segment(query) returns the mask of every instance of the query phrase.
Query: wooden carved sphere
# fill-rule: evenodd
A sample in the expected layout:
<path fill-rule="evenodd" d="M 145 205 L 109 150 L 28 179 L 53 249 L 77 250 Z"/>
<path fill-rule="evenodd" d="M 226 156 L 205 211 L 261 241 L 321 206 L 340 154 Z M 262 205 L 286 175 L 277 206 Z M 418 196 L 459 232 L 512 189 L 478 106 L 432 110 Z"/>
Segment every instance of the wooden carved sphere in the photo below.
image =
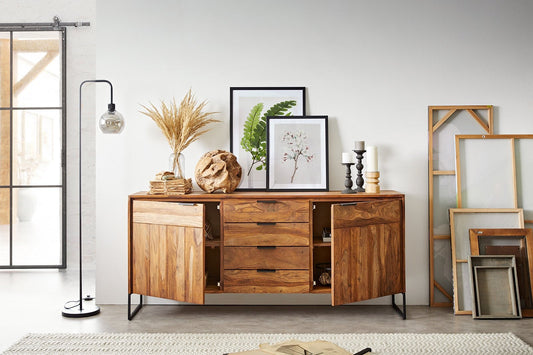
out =
<path fill-rule="evenodd" d="M 199 187 L 205 191 L 211 193 L 217 190 L 221 190 L 225 193 L 230 193 L 234 191 L 240 183 L 242 176 L 242 169 L 236 158 L 232 153 L 222 150 L 214 150 L 204 154 L 197 163 L 195 170 L 195 178 Z"/>

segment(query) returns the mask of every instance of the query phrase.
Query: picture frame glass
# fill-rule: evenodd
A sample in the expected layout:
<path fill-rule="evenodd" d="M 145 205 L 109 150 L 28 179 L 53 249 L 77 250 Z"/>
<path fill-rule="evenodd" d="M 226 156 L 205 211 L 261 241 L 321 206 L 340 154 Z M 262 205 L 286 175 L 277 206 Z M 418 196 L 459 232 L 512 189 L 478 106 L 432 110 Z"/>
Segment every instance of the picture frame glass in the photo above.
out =
<path fill-rule="evenodd" d="M 305 116 L 305 87 L 230 87 L 230 150 L 236 157 L 243 170 L 243 177 L 237 190 L 266 190 L 266 116 Z"/>
<path fill-rule="evenodd" d="M 328 191 L 328 152 L 327 129 L 327 116 L 307 116 L 291 118 L 290 117 L 268 117 L 267 133 L 268 137 L 267 162 L 267 190 L 285 190 L 290 191 L 299 190 Z"/>

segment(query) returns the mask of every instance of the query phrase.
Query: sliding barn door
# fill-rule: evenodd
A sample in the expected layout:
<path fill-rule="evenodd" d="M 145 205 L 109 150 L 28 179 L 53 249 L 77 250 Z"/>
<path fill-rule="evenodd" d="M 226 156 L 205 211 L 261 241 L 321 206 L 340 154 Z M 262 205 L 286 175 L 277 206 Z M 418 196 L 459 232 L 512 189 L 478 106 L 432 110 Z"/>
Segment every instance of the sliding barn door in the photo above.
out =
<path fill-rule="evenodd" d="M 332 305 L 340 305 L 398 293 L 405 292 L 405 269 L 403 223 L 403 208 L 401 200 L 386 200 L 332 205 Z"/>
<path fill-rule="evenodd" d="M 131 293 L 164 298 L 185 302 L 200 304 L 204 303 L 205 278 L 204 273 L 205 258 L 204 251 L 204 219 L 205 209 L 203 204 L 184 204 L 167 202 L 134 200 L 132 207 L 133 211 L 132 230 L 130 244 L 130 283 Z"/>

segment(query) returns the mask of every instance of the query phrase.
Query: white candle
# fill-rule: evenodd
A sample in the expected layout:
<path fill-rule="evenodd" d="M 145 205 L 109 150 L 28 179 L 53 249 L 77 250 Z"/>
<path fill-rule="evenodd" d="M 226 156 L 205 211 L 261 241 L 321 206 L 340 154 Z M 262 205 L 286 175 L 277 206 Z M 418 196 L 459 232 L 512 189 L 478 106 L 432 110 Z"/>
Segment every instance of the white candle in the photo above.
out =
<path fill-rule="evenodd" d="M 355 141 L 354 146 L 354 150 L 365 150 L 365 142 L 363 141 Z"/>
<path fill-rule="evenodd" d="M 371 172 L 375 172 L 379 171 L 378 168 L 378 154 L 377 147 L 373 146 L 368 146 L 367 149 L 367 158 L 366 156 L 367 162 L 367 166 L 366 171 Z"/>
<path fill-rule="evenodd" d="M 342 155 L 342 162 L 343 164 L 350 163 L 354 163 L 354 157 L 352 153 L 348 152 L 343 152 Z"/>

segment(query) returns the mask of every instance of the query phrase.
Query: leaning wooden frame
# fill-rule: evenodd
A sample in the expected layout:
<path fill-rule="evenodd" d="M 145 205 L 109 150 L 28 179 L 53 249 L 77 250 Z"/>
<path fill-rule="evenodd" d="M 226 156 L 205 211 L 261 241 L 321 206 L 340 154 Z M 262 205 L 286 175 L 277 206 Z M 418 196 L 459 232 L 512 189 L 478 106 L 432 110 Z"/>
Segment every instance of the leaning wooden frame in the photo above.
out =
<path fill-rule="evenodd" d="M 493 134 L 493 105 L 458 105 L 454 106 L 428 106 L 429 128 L 428 161 L 429 211 L 430 277 L 430 306 L 452 306 L 453 298 L 452 294 L 451 259 L 450 234 L 448 219 L 448 209 L 457 207 L 455 187 L 454 138 L 455 134 Z M 436 300 L 439 295 L 442 300 Z"/>
<path fill-rule="evenodd" d="M 471 255 L 475 256 L 480 255 L 514 255 L 516 259 L 516 263 L 521 307 L 523 317 L 533 317 L 533 229 L 506 228 L 508 229 L 470 229 L 469 233 L 470 241 Z"/>
<path fill-rule="evenodd" d="M 525 223 L 529 224 L 533 223 L 533 155 L 529 154 L 533 149 L 533 134 L 525 135 L 456 135 L 455 140 L 456 161 L 457 201 L 459 208 L 524 208 Z"/>
<path fill-rule="evenodd" d="M 449 210 L 450 217 L 451 238 L 453 281 L 454 307 L 454 314 L 466 314 L 470 315 L 472 311 L 471 297 L 471 293 L 467 260 L 471 253 L 469 239 L 469 230 L 476 228 L 523 228 L 524 222 L 522 209 L 477 209 L 455 208 Z"/>

